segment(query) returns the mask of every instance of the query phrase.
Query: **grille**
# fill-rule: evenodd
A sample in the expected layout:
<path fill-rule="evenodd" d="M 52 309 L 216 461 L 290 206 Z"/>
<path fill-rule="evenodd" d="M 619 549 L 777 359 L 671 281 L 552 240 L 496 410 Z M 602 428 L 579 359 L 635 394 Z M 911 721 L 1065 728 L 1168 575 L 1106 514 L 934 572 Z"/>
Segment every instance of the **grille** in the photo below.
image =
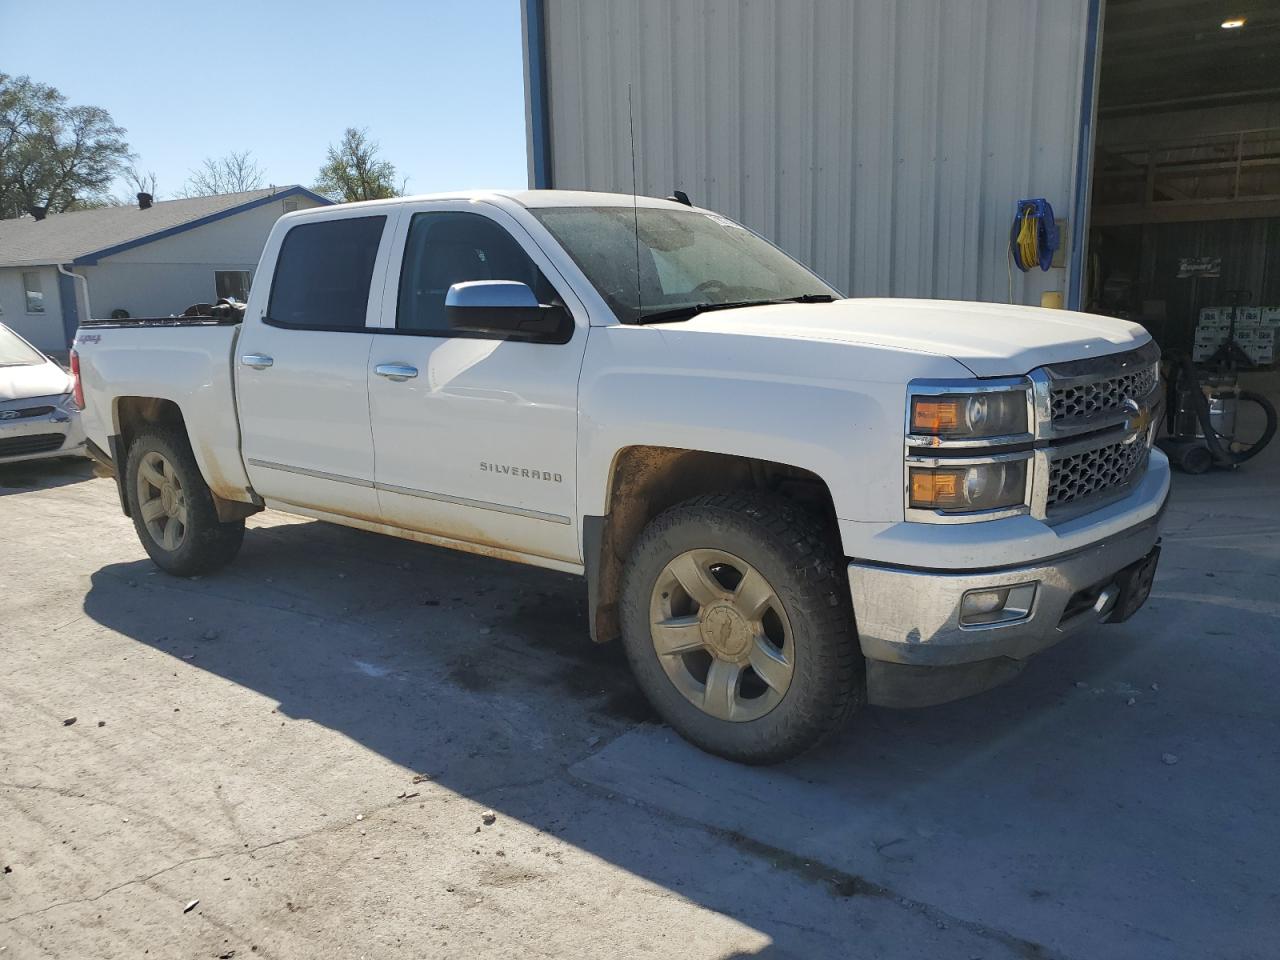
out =
<path fill-rule="evenodd" d="M 57 433 L 53 434 L 40 434 L 0 439 L 0 457 L 9 456 L 19 456 L 54 451 L 61 447 L 65 439 L 65 434 Z"/>
<path fill-rule="evenodd" d="M 53 412 L 55 408 L 50 405 L 37 406 L 0 411 L 0 421 L 31 418 L 45 416 Z"/>
<path fill-rule="evenodd" d="M 1128 482 L 1146 463 L 1149 450 L 1140 436 L 1131 443 L 1116 442 L 1096 449 L 1064 457 L 1052 462 L 1046 508 L 1051 509 L 1115 490 Z"/>
<path fill-rule="evenodd" d="M 1108 378 L 1086 383 L 1052 388 L 1051 393 L 1052 419 L 1055 423 L 1111 413 L 1119 411 L 1126 398 L 1143 399 L 1155 389 L 1158 379 L 1158 369 L 1153 363 L 1141 369 Z"/>

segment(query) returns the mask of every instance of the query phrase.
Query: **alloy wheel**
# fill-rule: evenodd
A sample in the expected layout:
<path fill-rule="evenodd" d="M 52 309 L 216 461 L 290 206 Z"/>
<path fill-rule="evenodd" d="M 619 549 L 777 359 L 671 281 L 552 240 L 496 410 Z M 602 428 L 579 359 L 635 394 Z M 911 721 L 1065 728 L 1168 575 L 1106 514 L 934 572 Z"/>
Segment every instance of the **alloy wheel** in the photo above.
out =
<path fill-rule="evenodd" d="M 790 686 L 795 664 L 794 643 L 788 617 L 775 590 L 758 570 L 740 558 L 717 549 L 696 549 L 682 553 L 667 564 L 654 583 L 650 605 L 651 638 L 658 659 L 670 680 L 686 699 L 707 714 L 725 721 L 744 722 L 762 718 L 779 704 Z"/>
<path fill-rule="evenodd" d="M 157 451 L 145 453 L 139 464 L 137 479 L 137 492 L 139 511 L 149 533 L 157 544 L 169 551 L 179 549 L 186 537 L 188 522 L 188 510 L 185 492 L 176 471 L 166 458 Z"/>

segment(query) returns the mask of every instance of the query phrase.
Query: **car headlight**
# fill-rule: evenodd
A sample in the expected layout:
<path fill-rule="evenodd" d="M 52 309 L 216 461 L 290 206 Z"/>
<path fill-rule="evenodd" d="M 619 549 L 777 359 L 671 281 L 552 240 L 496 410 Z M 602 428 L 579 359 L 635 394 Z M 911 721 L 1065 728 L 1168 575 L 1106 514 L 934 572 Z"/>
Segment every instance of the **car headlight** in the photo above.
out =
<path fill-rule="evenodd" d="M 1028 459 L 958 465 L 914 466 L 909 467 L 909 506 L 914 509 L 934 510 L 944 513 L 973 513 L 1020 506 L 1025 503 Z"/>
<path fill-rule="evenodd" d="M 978 392 L 916 396 L 911 400 L 910 431 L 912 435 L 953 439 L 976 439 L 1020 435 L 1028 432 L 1028 393 L 1026 388 L 1019 387 L 1011 390 L 998 390 Z"/>

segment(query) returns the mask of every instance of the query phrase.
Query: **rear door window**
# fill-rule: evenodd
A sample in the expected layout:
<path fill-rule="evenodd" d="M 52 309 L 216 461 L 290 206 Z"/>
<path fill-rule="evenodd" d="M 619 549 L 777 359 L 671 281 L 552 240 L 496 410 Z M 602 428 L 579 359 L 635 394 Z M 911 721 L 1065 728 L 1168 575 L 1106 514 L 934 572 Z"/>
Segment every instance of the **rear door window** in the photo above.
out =
<path fill-rule="evenodd" d="M 330 330 L 364 330 L 372 275 L 386 220 L 385 216 L 325 220 L 300 224 L 291 228 L 284 238 L 277 261 L 268 305 L 267 322 L 283 327 Z"/>

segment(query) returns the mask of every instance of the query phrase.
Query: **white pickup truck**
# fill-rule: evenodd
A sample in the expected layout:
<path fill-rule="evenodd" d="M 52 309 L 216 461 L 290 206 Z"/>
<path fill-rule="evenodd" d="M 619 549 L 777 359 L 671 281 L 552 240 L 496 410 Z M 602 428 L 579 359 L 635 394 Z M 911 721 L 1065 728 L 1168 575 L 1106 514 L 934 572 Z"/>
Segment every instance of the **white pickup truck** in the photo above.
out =
<path fill-rule="evenodd" d="M 237 554 L 247 515 L 266 508 L 586 576 L 592 639 L 622 639 L 637 681 L 659 714 L 686 738 L 713 753 L 745 762 L 781 761 L 816 742 L 865 702 L 898 706 L 933 704 L 987 688 L 1015 674 L 1029 657 L 1077 629 L 1129 617 L 1147 598 L 1158 554 L 1158 527 L 1170 484 L 1167 458 L 1152 447 L 1161 395 L 1157 349 L 1141 326 L 1091 315 L 984 303 L 848 299 L 756 234 L 721 215 L 672 201 L 578 192 L 537 191 L 440 195 L 328 207 L 284 215 L 269 236 L 244 313 L 145 321 L 90 321 L 79 329 L 74 354 L 90 451 L 117 475 L 121 504 L 154 562 L 176 576 L 209 572 Z"/>

